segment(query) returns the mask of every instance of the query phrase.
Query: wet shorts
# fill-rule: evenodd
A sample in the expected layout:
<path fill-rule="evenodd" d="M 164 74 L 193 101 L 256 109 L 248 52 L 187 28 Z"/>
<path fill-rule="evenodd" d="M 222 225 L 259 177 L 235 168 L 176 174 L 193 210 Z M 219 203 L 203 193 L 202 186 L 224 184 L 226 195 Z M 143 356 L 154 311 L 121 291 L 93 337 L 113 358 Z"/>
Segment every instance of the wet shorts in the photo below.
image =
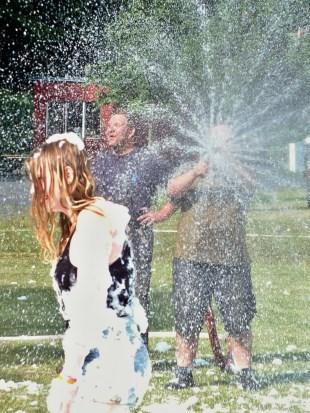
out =
<path fill-rule="evenodd" d="M 256 312 L 256 305 L 255 298 L 252 292 L 251 274 L 250 265 L 242 263 L 241 265 L 235 266 L 214 265 L 205 263 L 198 263 L 182 259 L 175 258 L 173 264 L 173 296 L 175 311 L 175 327 L 177 332 L 183 337 L 187 339 L 198 337 L 204 323 L 207 310 L 213 296 L 214 297 L 223 321 L 225 329 L 230 335 L 236 337 L 245 331 L 249 329 L 249 325 Z"/>

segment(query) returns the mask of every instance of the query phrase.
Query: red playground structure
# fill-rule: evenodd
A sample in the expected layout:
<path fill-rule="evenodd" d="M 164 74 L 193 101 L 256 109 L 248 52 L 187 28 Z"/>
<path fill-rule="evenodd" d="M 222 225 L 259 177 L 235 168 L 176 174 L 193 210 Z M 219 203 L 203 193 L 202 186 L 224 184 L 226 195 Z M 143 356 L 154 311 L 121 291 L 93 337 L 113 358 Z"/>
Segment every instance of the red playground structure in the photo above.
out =
<path fill-rule="evenodd" d="M 42 144 L 47 137 L 55 133 L 61 133 L 69 131 L 75 132 L 84 140 L 86 148 L 91 156 L 104 146 L 104 126 L 111 115 L 112 111 L 112 105 L 98 105 L 98 99 L 105 94 L 105 88 L 91 84 L 87 84 L 81 79 L 39 79 L 34 82 L 33 88 L 34 102 L 34 117 L 33 121 L 34 133 L 34 139 L 33 146 L 35 147 Z"/>

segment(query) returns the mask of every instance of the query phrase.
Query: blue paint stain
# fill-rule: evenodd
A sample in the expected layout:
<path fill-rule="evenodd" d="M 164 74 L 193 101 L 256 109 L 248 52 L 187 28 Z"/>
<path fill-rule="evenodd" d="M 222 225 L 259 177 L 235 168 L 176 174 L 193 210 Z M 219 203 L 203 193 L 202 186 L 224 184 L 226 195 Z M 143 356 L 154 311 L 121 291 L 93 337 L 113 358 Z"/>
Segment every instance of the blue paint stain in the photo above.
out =
<path fill-rule="evenodd" d="M 133 407 L 136 403 L 138 399 L 135 392 L 135 388 L 133 387 L 131 387 L 128 392 L 128 398 L 127 402 L 129 406 Z"/>
<path fill-rule="evenodd" d="M 109 328 L 106 329 L 102 331 L 102 336 L 103 338 L 107 338 L 109 334 L 110 330 Z"/>
<path fill-rule="evenodd" d="M 99 358 L 100 354 L 98 349 L 96 348 L 93 349 L 92 348 L 85 358 L 84 361 L 82 368 L 82 375 L 85 375 L 86 373 L 87 365 L 93 361 L 94 359 Z"/>
<path fill-rule="evenodd" d="M 145 345 L 143 343 L 138 349 L 136 352 L 134 362 L 134 366 L 135 372 L 139 372 L 143 377 L 146 368 L 149 362 L 149 357 L 148 352 Z"/>
<path fill-rule="evenodd" d="M 126 324 L 126 333 L 129 338 L 130 342 L 133 343 L 135 339 L 137 334 L 136 333 L 136 329 L 134 324 L 132 318 L 128 317 L 128 320 Z"/>

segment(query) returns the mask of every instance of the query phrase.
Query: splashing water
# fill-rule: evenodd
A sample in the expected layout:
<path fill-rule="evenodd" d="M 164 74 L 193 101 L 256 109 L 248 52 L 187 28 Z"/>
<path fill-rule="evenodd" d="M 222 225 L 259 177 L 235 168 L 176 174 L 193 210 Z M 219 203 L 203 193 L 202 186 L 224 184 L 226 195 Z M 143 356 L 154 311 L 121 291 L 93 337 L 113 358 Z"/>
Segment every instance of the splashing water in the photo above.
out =
<path fill-rule="evenodd" d="M 152 14 L 122 15 L 108 28 L 105 50 L 101 50 L 101 64 L 88 69 L 90 78 L 126 91 L 126 98 L 135 105 L 139 100 L 143 102 L 143 111 L 147 112 L 145 103 L 150 105 L 148 113 L 155 118 L 157 110 L 165 111 L 166 118 L 172 121 L 188 150 L 198 150 L 202 157 L 207 157 L 224 179 L 230 180 L 248 173 L 254 175 L 259 184 L 283 183 L 283 171 L 273 172 L 281 165 L 286 143 L 295 139 L 303 139 L 310 129 L 310 106 L 307 96 L 309 92 L 309 72 L 304 64 L 309 58 L 309 38 L 297 38 L 298 27 L 306 22 L 306 11 L 296 2 L 273 2 L 273 10 L 262 4 L 248 1 L 243 4 L 229 0 L 218 2 L 211 10 L 199 2 L 190 2 L 187 9 L 181 1 L 180 9 L 187 12 L 188 24 L 178 29 Z M 210 134 L 210 128 L 220 124 L 228 124 L 232 129 L 229 143 L 219 145 Z"/>
<path fill-rule="evenodd" d="M 45 58 L 44 65 L 51 63 L 53 75 L 80 75 L 84 63 L 92 64 L 85 69 L 88 77 L 106 86 L 111 85 L 116 92 L 122 88 L 134 111 L 138 107 L 150 122 L 162 121 L 172 125 L 177 140 L 186 152 L 195 159 L 199 157 L 208 161 L 211 177 L 217 175 L 224 183 L 241 182 L 248 176 L 264 188 L 290 183 L 286 173 L 281 169 L 287 142 L 305 138 L 310 129 L 309 102 L 309 36 L 298 37 L 298 28 L 305 26 L 308 17 L 302 1 L 271 2 L 226 0 L 217 2 L 210 8 L 197 1 L 175 2 L 171 11 L 172 3 L 167 1 L 165 16 L 158 15 L 152 10 L 148 13 L 139 12 L 130 16 L 123 11 L 105 28 L 99 18 L 87 22 L 74 46 L 73 53 L 68 64 L 60 63 L 57 55 L 52 62 Z M 277 324 L 284 329 L 297 331 L 285 321 L 291 317 L 293 325 L 302 326 L 292 345 L 289 333 L 279 340 L 276 334 L 269 337 L 263 329 L 256 335 L 269 342 L 268 348 L 282 349 L 284 357 L 290 351 L 293 361 L 298 348 L 305 360 L 295 366 L 281 367 L 280 356 L 272 357 L 268 367 L 277 372 L 279 377 L 270 378 L 272 384 L 277 384 L 284 368 L 296 368 L 295 378 L 289 374 L 287 381 L 310 380 L 306 363 L 310 354 L 300 344 L 305 325 L 297 313 L 295 318 L 286 311 L 292 307 L 284 296 L 285 312 L 275 305 L 278 317 L 273 326 L 277 333 Z M 255 281 L 261 303 L 270 291 L 277 290 L 273 297 L 278 300 L 284 281 L 292 297 L 296 297 L 297 287 L 285 279 L 286 268 L 273 266 L 278 261 L 290 259 L 295 266 L 287 268 L 298 278 L 306 277 L 306 265 L 301 252 L 290 246 L 282 251 L 277 250 L 280 244 L 267 244 L 266 250 L 271 245 L 270 251 L 263 250 L 263 261 L 272 261 L 272 267 L 263 267 L 261 276 L 264 281 L 280 268 L 282 279 L 278 281 L 278 273 L 273 279 L 274 287 L 262 281 Z M 23 327 L 21 319 L 16 321 L 17 331 L 28 328 L 21 333 L 38 334 L 55 316 L 54 302 L 41 297 L 43 290 L 37 289 L 36 319 L 30 311 L 24 317 L 28 327 Z M 14 193 L 10 183 L 1 183 L 3 204 L 12 212 L 14 204 L 28 203 L 28 189 L 22 180 Z M 18 114 L 12 105 L 8 128 L 0 136 L 21 145 L 20 136 L 26 136 L 17 126 L 22 124 L 11 117 Z M 284 409 L 289 409 L 299 397 L 301 409 L 307 409 L 306 384 L 300 384 L 299 394 L 278 395 Z M 18 243 L 14 237 L 10 244 L 4 239 L 1 246 L 19 255 L 35 251 L 28 236 Z M 164 406 L 154 405 L 145 406 L 145 411 L 189 410 L 190 403 L 180 407 L 181 401 L 168 397 Z M 24 290 L 14 295 L 23 309 L 33 301 L 26 289 L 28 300 L 22 300 Z M 269 403 L 276 412 L 280 402 L 276 396 L 266 395 L 264 410 Z M 213 407 L 205 397 L 206 408 L 202 406 L 203 411 L 225 410 L 225 406 Z M 295 304 L 297 309 L 306 308 L 307 303 L 300 293 Z M 5 391 L 27 383 L 2 382 Z M 203 391 L 215 397 L 216 393 L 211 380 Z M 164 326 L 166 314 L 162 314 L 162 300 L 160 302 L 160 327 Z M 32 70 L 36 74 L 46 73 L 42 64 Z M 17 263 L 18 269 L 30 265 L 18 258 Z M 230 400 L 233 394 L 229 388 L 224 397 Z M 264 319 L 267 305 L 264 301 L 261 314 Z M 36 268 L 39 284 L 43 270 Z M 310 226 L 306 222 L 300 225 L 304 232 Z M 74 22 L 67 18 L 65 31 Z M 254 402 L 247 410 L 258 411 Z M 281 223 L 276 231 L 286 231 Z M 31 137 L 31 126 L 27 125 L 28 133 Z M 29 48 L 27 53 L 39 52 Z M 160 288 L 161 300 L 165 291 Z M 53 333 L 56 326 L 50 322 Z M 154 144 L 154 151 L 161 149 Z M 33 351 L 27 358 L 34 358 Z M 66 55 L 67 46 L 61 52 Z M 27 61 L 25 52 L 21 58 Z M 14 279 L 20 280 L 14 271 Z M 61 357 L 58 350 L 55 359 Z M 299 269 L 304 264 L 304 273 Z M 29 276 L 34 277 L 34 268 Z M 300 280 L 299 291 L 303 288 Z M 267 321 L 263 328 L 268 328 Z"/>

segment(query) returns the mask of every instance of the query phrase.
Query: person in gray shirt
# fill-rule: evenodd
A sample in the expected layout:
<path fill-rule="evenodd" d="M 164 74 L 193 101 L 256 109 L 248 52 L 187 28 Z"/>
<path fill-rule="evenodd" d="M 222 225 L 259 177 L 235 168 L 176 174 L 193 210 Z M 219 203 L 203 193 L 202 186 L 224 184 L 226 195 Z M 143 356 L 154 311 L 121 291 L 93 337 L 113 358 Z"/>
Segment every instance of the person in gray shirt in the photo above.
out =
<path fill-rule="evenodd" d="M 156 214 L 147 214 L 159 186 L 166 184 L 169 174 L 174 169 L 171 162 L 146 146 L 141 147 L 138 135 L 134 126 L 126 113 L 119 112 L 112 115 L 107 125 L 105 139 L 108 150 L 98 153 L 92 164 L 92 171 L 96 179 L 97 194 L 104 197 L 108 200 L 127 206 L 131 217 L 129 225 L 129 237 L 132 244 L 136 274 L 136 283 L 135 288 L 137 297 L 147 313 L 149 308 L 149 296 L 153 247 L 153 230 L 152 225 L 156 220 Z"/>

